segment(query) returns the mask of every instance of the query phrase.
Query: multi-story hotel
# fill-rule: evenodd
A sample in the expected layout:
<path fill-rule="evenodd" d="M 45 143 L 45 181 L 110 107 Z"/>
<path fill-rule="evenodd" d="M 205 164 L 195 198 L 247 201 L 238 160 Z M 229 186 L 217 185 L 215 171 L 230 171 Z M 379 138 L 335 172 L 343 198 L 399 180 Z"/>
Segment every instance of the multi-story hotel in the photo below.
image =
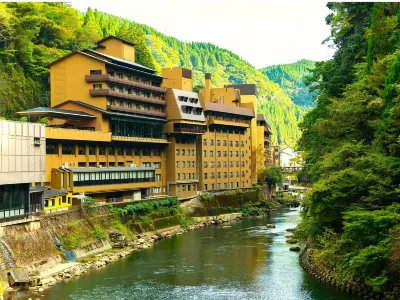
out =
<path fill-rule="evenodd" d="M 161 77 L 155 71 L 134 62 L 134 43 L 115 37 L 108 37 L 98 42 L 96 50 L 85 50 L 71 53 L 50 64 L 51 108 L 39 107 L 19 113 L 39 118 L 45 117 L 50 120 L 46 130 L 46 185 L 54 189 L 69 190 L 76 194 L 89 195 L 100 201 L 112 201 L 131 200 L 171 195 L 183 198 L 195 197 L 199 191 L 248 188 L 257 183 L 257 147 L 261 144 L 267 151 L 270 143 L 265 143 L 265 132 L 270 133 L 266 120 L 258 122 L 256 115 L 256 86 L 251 84 L 211 88 L 211 75 L 206 73 L 205 88 L 198 94 L 193 92 L 192 71 L 180 67 L 163 69 Z"/>

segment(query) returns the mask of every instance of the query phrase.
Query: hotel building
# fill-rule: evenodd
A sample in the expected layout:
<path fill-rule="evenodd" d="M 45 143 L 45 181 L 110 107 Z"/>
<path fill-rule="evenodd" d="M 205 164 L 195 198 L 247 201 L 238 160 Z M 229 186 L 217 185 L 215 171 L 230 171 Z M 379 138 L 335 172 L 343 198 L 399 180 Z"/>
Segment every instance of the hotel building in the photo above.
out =
<path fill-rule="evenodd" d="M 111 36 L 98 42 L 96 51 L 88 50 L 73 52 L 50 64 L 51 107 L 39 107 L 19 113 L 39 118 L 45 117 L 50 120 L 46 129 L 46 174 L 44 182 L 53 189 L 70 190 L 75 194 L 93 196 L 96 200 L 109 202 L 159 197 L 170 195 L 184 199 L 194 197 L 201 191 L 249 188 L 257 183 L 257 163 L 258 128 L 265 128 L 265 123 L 257 124 L 256 109 L 256 86 L 250 84 L 211 88 L 211 75 L 206 73 L 205 88 L 198 94 L 193 92 L 192 71 L 180 67 L 163 69 L 161 76 L 153 70 L 134 62 L 134 43 Z M 262 145 L 266 146 L 262 137 Z"/>

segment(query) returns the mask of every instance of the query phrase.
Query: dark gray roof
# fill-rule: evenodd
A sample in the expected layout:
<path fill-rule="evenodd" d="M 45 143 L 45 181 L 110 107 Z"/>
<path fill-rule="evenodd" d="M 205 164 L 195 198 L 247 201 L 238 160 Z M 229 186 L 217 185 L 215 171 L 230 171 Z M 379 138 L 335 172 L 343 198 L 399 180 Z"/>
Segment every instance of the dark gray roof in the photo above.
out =
<path fill-rule="evenodd" d="M 132 42 L 125 39 L 120 38 L 112 35 L 111 35 L 109 36 L 108 36 L 98 41 L 97 44 L 101 44 L 106 41 L 110 39 L 116 39 L 123 42 L 123 43 L 133 46 L 134 46 L 136 45 Z"/>
<path fill-rule="evenodd" d="M 76 173 L 85 172 L 106 172 L 125 171 L 155 171 L 155 168 L 149 167 L 109 167 L 107 168 L 103 167 L 99 168 L 93 167 L 89 167 L 85 168 L 69 168 L 66 170 L 70 170 Z"/>
<path fill-rule="evenodd" d="M 206 121 L 204 114 L 204 111 L 202 111 L 200 115 L 184 113 L 183 110 L 183 106 L 190 106 L 195 108 L 199 108 L 203 110 L 202 106 L 199 99 L 198 98 L 198 94 L 193 92 L 185 91 L 176 89 L 172 89 L 172 91 L 182 119 L 185 120 L 204 122 Z M 181 96 L 190 98 L 194 98 L 198 99 L 198 103 L 184 102 L 180 101 L 179 98 Z"/>
<path fill-rule="evenodd" d="M 50 189 L 48 189 L 44 191 L 44 198 L 51 198 L 57 196 L 64 195 L 70 192 L 69 190 Z"/>
<path fill-rule="evenodd" d="M 96 116 L 83 112 L 68 110 L 55 108 L 43 107 L 38 107 L 34 108 L 19 112 L 16 113 L 21 115 L 40 116 L 44 116 L 49 117 L 66 119 L 70 118 L 71 119 L 81 119 L 96 118 Z"/>
<path fill-rule="evenodd" d="M 246 116 L 251 118 L 254 117 L 254 112 L 252 109 L 248 108 L 239 107 L 231 105 L 222 104 L 220 103 L 206 102 L 205 105 L 205 110 L 208 111 L 213 111 L 226 113 L 230 114 Z"/>
<path fill-rule="evenodd" d="M 82 52 L 95 55 L 96 56 L 100 56 L 115 62 L 118 63 L 126 64 L 134 68 L 139 68 L 144 70 L 152 74 L 156 73 L 154 72 L 156 71 L 152 69 L 139 64 L 135 63 L 134 62 L 122 59 L 112 56 L 89 49 L 86 49 L 82 51 Z"/>
<path fill-rule="evenodd" d="M 254 84 L 235 84 L 233 85 L 226 85 L 226 87 L 230 87 L 241 90 L 240 91 L 240 94 L 243 95 L 256 95 L 257 97 L 257 86 Z"/>
<path fill-rule="evenodd" d="M 56 106 L 56 107 L 68 102 L 76 103 L 77 104 L 93 109 L 102 113 L 106 115 L 121 117 L 135 118 L 138 119 L 149 120 L 163 122 L 167 122 L 167 120 L 165 119 L 161 119 L 149 117 L 142 116 L 134 114 L 122 113 L 106 110 L 104 110 L 100 108 L 83 102 L 76 100 L 67 100 L 67 101 L 60 104 Z"/>

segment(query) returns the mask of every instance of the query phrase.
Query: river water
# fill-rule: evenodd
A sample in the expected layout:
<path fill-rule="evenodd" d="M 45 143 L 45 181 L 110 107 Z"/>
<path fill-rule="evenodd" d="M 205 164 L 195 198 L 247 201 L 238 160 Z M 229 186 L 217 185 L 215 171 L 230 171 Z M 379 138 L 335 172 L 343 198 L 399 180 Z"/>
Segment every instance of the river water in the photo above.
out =
<path fill-rule="evenodd" d="M 269 219 L 256 219 L 236 221 L 229 224 L 230 228 L 210 227 L 199 229 L 161 241 L 151 248 L 136 253 L 103 269 L 93 271 L 80 277 L 57 285 L 45 293 L 44 299 L 105 299 L 109 300 L 118 299 L 269 299 L 273 300 L 344 299 L 356 299 L 315 280 L 301 269 L 298 260 L 298 254 L 289 251 L 290 245 L 285 242 L 286 229 L 295 227 L 300 218 L 298 209 L 289 211 L 273 213 Z M 269 223 L 275 223 L 276 229 L 268 229 L 264 226 Z M 277 236 L 268 236 L 271 232 L 280 234 Z"/>

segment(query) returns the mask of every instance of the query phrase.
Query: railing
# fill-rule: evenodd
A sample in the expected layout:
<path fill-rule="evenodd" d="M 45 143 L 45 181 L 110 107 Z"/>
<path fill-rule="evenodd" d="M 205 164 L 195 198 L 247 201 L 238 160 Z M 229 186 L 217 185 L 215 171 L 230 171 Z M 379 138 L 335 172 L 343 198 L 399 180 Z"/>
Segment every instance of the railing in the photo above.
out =
<path fill-rule="evenodd" d="M 166 92 L 167 88 L 154 86 L 152 85 L 147 84 L 129 80 L 124 79 L 112 76 L 107 74 L 108 75 L 87 75 L 85 76 L 86 82 L 99 82 L 106 81 L 130 86 L 148 90 L 155 91 L 162 93 Z"/>
<path fill-rule="evenodd" d="M 245 121 L 232 120 L 232 119 L 225 120 L 221 118 L 221 119 L 214 117 L 209 117 L 209 124 L 223 125 L 230 126 L 241 127 L 248 128 L 249 126 L 249 122 Z"/>
<path fill-rule="evenodd" d="M 101 96 L 108 96 L 125 99 L 134 100 L 146 103 L 151 103 L 166 106 L 166 101 L 164 100 L 159 100 L 155 98 L 149 97 L 140 96 L 131 94 L 127 94 L 122 92 L 119 92 L 108 89 L 91 89 L 90 91 L 89 89 L 89 94 L 94 97 Z"/>
<path fill-rule="evenodd" d="M 159 138 L 153 138 L 137 137 L 121 136 L 117 136 L 113 135 L 112 138 L 112 140 L 132 142 L 136 142 L 155 143 L 169 143 L 167 139 Z"/>
<path fill-rule="evenodd" d="M 148 115 L 159 117 L 166 117 L 166 113 L 162 112 L 153 111 L 140 109 L 125 107 L 114 105 L 107 105 L 107 109 L 109 110 L 113 110 L 131 113 L 134 113 Z"/>
<path fill-rule="evenodd" d="M 46 127 L 46 139 L 56 139 L 73 140 L 77 140 L 100 141 L 111 141 L 111 132 L 94 131 L 90 130 L 72 129 L 62 128 Z"/>

